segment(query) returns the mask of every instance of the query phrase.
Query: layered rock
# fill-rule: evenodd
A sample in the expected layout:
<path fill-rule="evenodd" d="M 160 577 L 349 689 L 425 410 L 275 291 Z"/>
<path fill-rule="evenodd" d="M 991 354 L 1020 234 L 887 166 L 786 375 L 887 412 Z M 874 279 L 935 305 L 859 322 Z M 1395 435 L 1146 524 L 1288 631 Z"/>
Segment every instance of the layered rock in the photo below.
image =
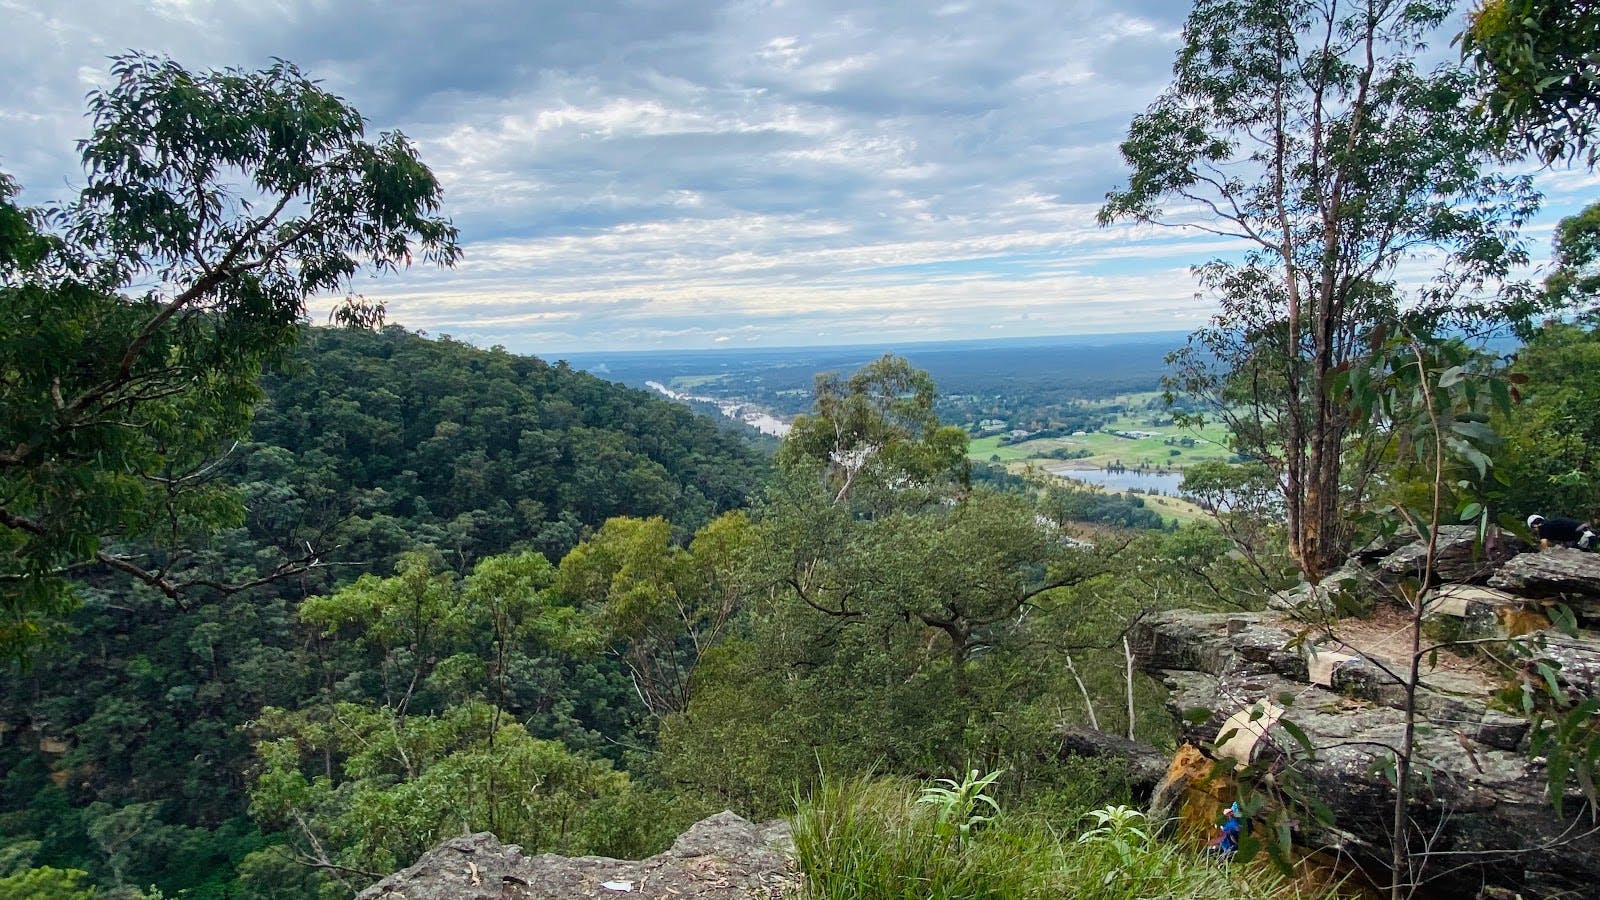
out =
<path fill-rule="evenodd" d="M 1489 585 L 1529 597 L 1558 599 L 1567 602 L 1578 616 L 1596 624 L 1600 624 L 1600 554 L 1565 548 L 1552 548 L 1539 553 L 1525 553 L 1512 558 L 1499 568 L 1489 580 Z"/>
<path fill-rule="evenodd" d="M 1316 751 L 1309 760 L 1287 728 L 1267 728 L 1250 755 L 1255 770 L 1279 775 L 1292 758 L 1310 793 L 1334 811 L 1334 825 L 1325 828 L 1305 819 L 1296 842 L 1381 868 L 1388 860 L 1392 792 L 1380 772 L 1402 739 L 1405 694 L 1393 663 L 1372 652 L 1333 668 L 1327 686 L 1308 683 L 1315 656 L 1302 626 L 1278 614 L 1209 614 L 1178 612 L 1147 618 L 1131 634 L 1141 665 L 1166 683 L 1172 713 L 1191 747 L 1214 747 L 1227 717 L 1252 707 L 1281 706 Z M 1463 666 L 1427 672 L 1416 700 L 1420 720 L 1414 757 L 1425 774 L 1417 779 L 1409 812 L 1438 856 L 1430 868 L 1447 889 L 1497 885 L 1533 896 L 1596 896 L 1600 878 L 1600 843 L 1581 795 L 1569 796 L 1564 819 L 1555 815 L 1547 798 L 1544 766 L 1526 756 L 1528 723 L 1489 704 L 1494 681 Z M 1600 646 L 1591 641 L 1549 637 L 1544 654 L 1566 653 L 1572 679 L 1593 675 L 1588 662 L 1600 663 Z M 1175 801 L 1158 793 L 1158 799 L 1169 808 Z"/>
<path fill-rule="evenodd" d="M 1501 564 L 1522 552 L 1528 546 L 1520 538 L 1499 528 L 1492 528 L 1480 543 L 1477 527 L 1468 525 L 1441 526 L 1434 544 L 1433 580 L 1442 581 L 1476 583 L 1489 579 Z M 1416 540 L 1403 545 L 1377 562 L 1381 570 L 1395 576 L 1420 576 L 1428 551 L 1428 541 Z"/>
<path fill-rule="evenodd" d="M 728 811 L 699 822 L 679 837 L 670 850 L 644 860 L 630 861 L 596 857 L 527 856 L 515 845 L 502 845 L 492 834 L 482 833 L 452 839 L 424 855 L 416 864 L 369 887 L 356 900 L 574 900 L 578 898 L 613 897 L 623 900 L 771 900 L 798 895 L 798 878 L 790 861 L 793 846 L 787 823 L 780 821 L 758 826 Z"/>

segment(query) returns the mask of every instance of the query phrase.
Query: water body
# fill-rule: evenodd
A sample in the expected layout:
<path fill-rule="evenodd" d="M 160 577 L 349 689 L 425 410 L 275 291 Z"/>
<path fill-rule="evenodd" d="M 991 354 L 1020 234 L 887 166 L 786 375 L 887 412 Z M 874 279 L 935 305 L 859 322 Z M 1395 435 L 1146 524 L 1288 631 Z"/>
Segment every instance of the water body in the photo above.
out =
<path fill-rule="evenodd" d="M 1059 467 L 1048 470 L 1059 476 L 1086 483 L 1097 485 L 1113 491 L 1137 490 L 1144 492 L 1153 492 L 1169 495 L 1179 495 L 1184 475 L 1180 472 L 1169 472 L 1162 474 L 1130 470 L 1123 472 L 1109 472 L 1103 469 L 1075 469 L 1068 467 Z"/>
<path fill-rule="evenodd" d="M 647 387 L 670 399 L 682 402 L 691 401 L 715 405 L 723 416 L 742 422 L 765 434 L 780 437 L 787 435 L 792 428 L 791 424 L 747 403 L 704 396 L 691 395 L 671 390 L 661 383 L 653 380 L 646 382 Z"/>

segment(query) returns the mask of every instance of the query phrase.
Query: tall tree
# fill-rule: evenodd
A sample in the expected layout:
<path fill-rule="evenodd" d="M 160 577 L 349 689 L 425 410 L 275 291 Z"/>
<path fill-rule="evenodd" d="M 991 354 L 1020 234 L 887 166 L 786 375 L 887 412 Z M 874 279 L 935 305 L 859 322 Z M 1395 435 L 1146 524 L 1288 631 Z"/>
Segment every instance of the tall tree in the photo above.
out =
<path fill-rule="evenodd" d="M 748 517 L 742 512 L 729 512 L 699 529 L 687 549 L 673 545 L 671 524 L 662 518 L 615 517 L 562 559 L 555 587 L 559 595 L 583 607 L 597 634 L 626 666 L 639 698 L 656 718 L 683 711 L 691 700 L 697 666 L 719 640 L 744 602 L 746 590 L 740 570 L 742 556 L 752 539 Z"/>
<path fill-rule="evenodd" d="M 1124 220 L 1188 227 L 1241 240 L 1241 254 L 1198 267 L 1199 281 L 1220 300 L 1220 312 L 1179 357 L 1176 388 L 1215 399 L 1217 413 L 1230 422 L 1238 451 L 1269 464 L 1284 487 L 1290 549 L 1303 572 L 1314 581 L 1342 558 L 1351 509 L 1361 501 L 1362 477 L 1340 491 L 1353 431 L 1341 374 L 1366 358 L 1373 340 L 1403 315 L 1422 332 L 1445 319 L 1464 324 L 1505 313 L 1490 289 L 1527 255 L 1511 235 L 1537 206 L 1530 180 L 1483 173 L 1489 138 L 1465 101 L 1474 82 L 1459 66 L 1419 72 L 1413 56 L 1450 11 L 1450 4 L 1428 0 L 1199 0 L 1187 20 L 1171 86 L 1133 123 L 1121 152 L 1134 171 L 1126 188 L 1111 192 L 1099 215 L 1103 224 Z M 1399 271 L 1408 260 L 1436 266 L 1432 278 Z"/>
<path fill-rule="evenodd" d="M 1600 304 L 1600 202 L 1590 204 L 1578 214 L 1564 218 L 1558 223 L 1552 249 L 1552 270 L 1545 282 L 1545 289 L 1552 303 L 1567 307 L 1581 307 L 1592 317 Z"/>
<path fill-rule="evenodd" d="M 897 487 L 937 484 L 954 478 L 965 484 L 970 478 L 964 430 L 941 424 L 934 410 L 935 384 L 925 371 L 915 369 L 903 358 L 887 354 L 845 379 L 833 372 L 817 375 L 812 413 L 797 418 L 779 453 L 779 463 L 789 469 L 812 462 L 823 465 L 841 503 L 863 482 L 896 483 Z"/>
<path fill-rule="evenodd" d="M 74 203 L 40 211 L 15 206 L 13 183 L 0 181 L 0 496 L 0 654 L 21 654 L 72 603 L 68 575 L 81 565 L 109 565 L 174 597 L 199 586 L 226 591 L 240 587 L 196 572 L 180 545 L 191 531 L 239 520 L 239 504 L 214 481 L 216 454 L 244 431 L 259 393 L 259 372 L 292 344 L 309 297 L 342 290 L 363 265 L 382 270 L 408 265 L 414 257 L 449 265 L 457 258 L 456 231 L 438 212 L 441 188 L 404 136 L 389 132 L 369 141 L 361 115 L 285 62 L 261 71 L 192 72 L 168 59 L 131 54 L 114 60 L 112 87 L 89 94 L 93 131 L 80 145 L 87 183 Z M 349 299 L 341 318 L 355 322 L 370 320 L 375 310 Z M 117 541 L 166 543 L 160 554 L 136 555 Z M 285 556 L 270 575 L 305 568 L 315 558 Z"/>

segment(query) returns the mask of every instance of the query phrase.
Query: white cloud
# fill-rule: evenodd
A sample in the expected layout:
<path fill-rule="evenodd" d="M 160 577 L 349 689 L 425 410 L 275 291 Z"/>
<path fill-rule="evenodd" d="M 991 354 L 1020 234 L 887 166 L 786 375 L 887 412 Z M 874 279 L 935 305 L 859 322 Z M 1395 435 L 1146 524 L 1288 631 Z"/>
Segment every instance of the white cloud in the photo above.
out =
<path fill-rule="evenodd" d="M 839 0 L 680 0 L 671 4 L 592 0 L 531 4 L 508 0 L 346 2 L 283 0 L 246 5 L 204 0 L 87 0 L 50 4 L 1 0 L 0 53 L 29 78 L 0 81 L 1 166 L 21 180 L 31 202 L 57 198 L 77 179 L 71 139 L 83 132 L 82 93 L 107 78 L 106 54 L 130 47 L 170 53 L 189 66 L 263 66 L 272 55 L 290 58 L 360 108 L 377 129 L 401 128 L 447 185 L 447 208 L 461 226 L 466 256 L 455 272 L 413 270 L 358 286 L 403 324 L 541 352 L 628 346 L 808 343 L 873 337 L 960 337 L 991 331 L 1022 335 L 1198 325 L 1209 311 L 1195 296 L 1188 265 L 1233 248 L 1224 240 L 1151 228 L 1099 229 L 1093 215 L 1104 193 L 1123 178 L 1115 147 L 1130 120 L 1166 83 L 1186 0 L 872 4 Z M 1593 174 L 1541 175 L 1552 192 L 1571 199 L 1594 190 Z"/>

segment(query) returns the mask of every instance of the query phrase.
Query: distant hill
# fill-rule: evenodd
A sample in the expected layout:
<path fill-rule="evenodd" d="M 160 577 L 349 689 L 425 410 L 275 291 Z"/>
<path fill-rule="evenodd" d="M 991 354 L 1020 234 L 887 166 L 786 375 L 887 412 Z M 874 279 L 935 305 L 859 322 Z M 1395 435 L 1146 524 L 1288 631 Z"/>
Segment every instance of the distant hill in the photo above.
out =
<path fill-rule="evenodd" d="M 701 417 L 645 391 L 629 389 L 566 365 L 448 340 L 427 340 L 398 327 L 379 333 L 312 328 L 287 373 L 267 378 L 268 400 L 259 408 L 253 434 L 256 445 L 243 455 L 236 474 L 248 481 L 281 476 L 297 487 L 340 494 L 346 506 L 340 513 L 382 514 L 434 529 L 456 527 L 470 557 L 503 551 L 514 545 L 529 545 L 557 558 L 576 542 L 578 531 L 616 515 L 664 515 L 690 531 L 722 511 L 744 505 L 764 476 L 766 461 L 752 446 Z"/>

